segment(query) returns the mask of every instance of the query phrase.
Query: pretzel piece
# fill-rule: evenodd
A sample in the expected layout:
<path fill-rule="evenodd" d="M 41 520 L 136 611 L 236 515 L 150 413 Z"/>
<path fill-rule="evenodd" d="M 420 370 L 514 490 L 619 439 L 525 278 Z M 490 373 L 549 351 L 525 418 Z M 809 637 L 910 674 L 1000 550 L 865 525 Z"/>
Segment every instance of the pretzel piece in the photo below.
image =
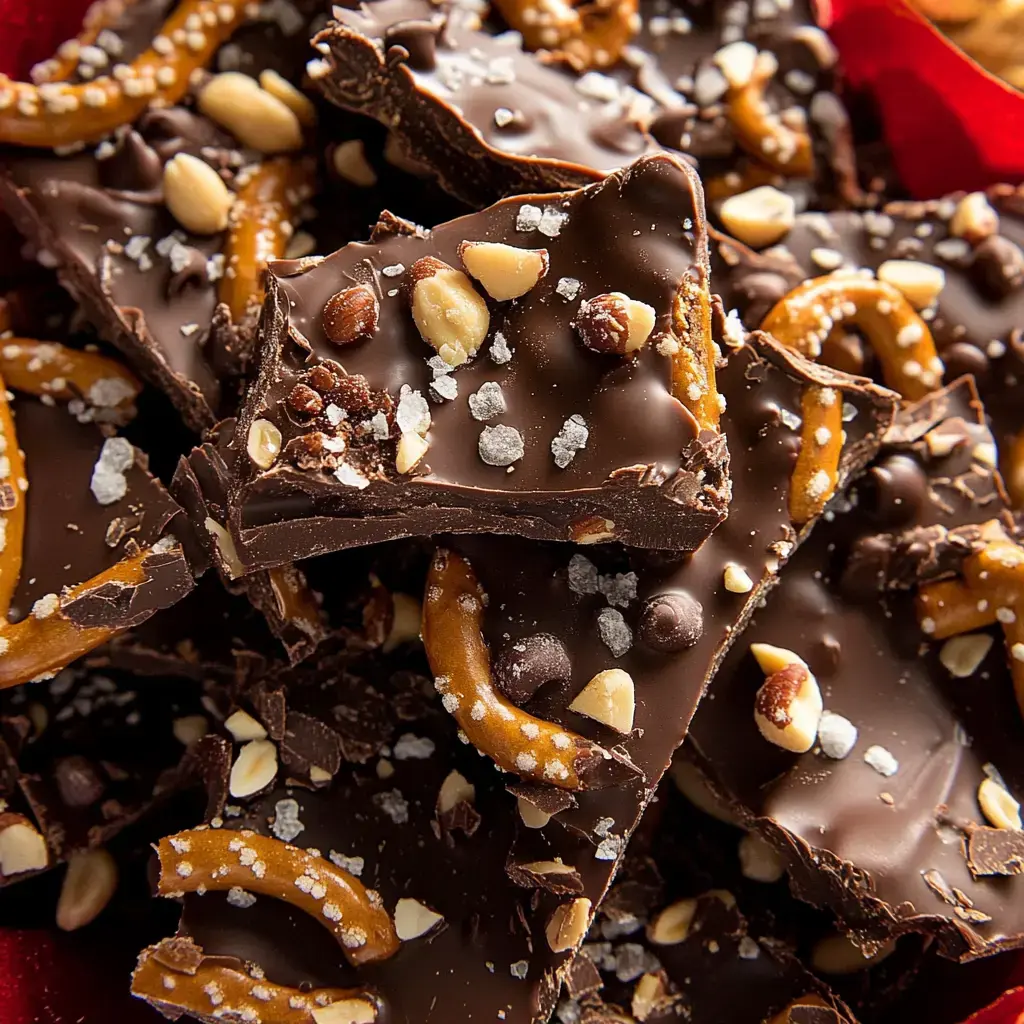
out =
<path fill-rule="evenodd" d="M 231 210 L 228 234 L 224 244 L 225 270 L 219 285 L 219 301 L 226 303 L 236 323 L 243 319 L 252 307 L 260 305 L 263 297 L 262 278 L 268 262 L 283 257 L 293 230 L 293 222 L 301 205 L 312 192 L 313 174 L 307 162 L 278 157 L 263 162 L 240 188 Z"/>
<path fill-rule="evenodd" d="M 772 53 L 764 52 L 758 54 L 748 81 L 730 87 L 726 96 L 727 114 L 740 145 L 752 155 L 775 171 L 788 177 L 812 178 L 814 171 L 814 161 L 811 137 L 806 127 L 799 129 L 786 124 L 782 117 L 772 111 L 766 99 L 766 90 L 777 69 L 777 61 Z"/>
<path fill-rule="evenodd" d="M 6 384 L 0 376 L 0 472 L 0 536 L 4 540 L 0 552 L 0 636 L 2 636 L 2 623 L 6 621 L 12 599 L 20 578 L 22 566 L 25 525 L 27 480 L 23 453 L 19 447 L 15 424 L 7 398 Z M 0 666 L 0 679 L 4 670 Z"/>
<path fill-rule="evenodd" d="M 841 396 L 833 388 L 811 386 L 804 389 L 801 397 L 802 419 L 801 447 L 791 476 L 789 498 L 789 514 L 794 523 L 802 525 L 819 516 L 835 492 L 839 477 L 838 469 L 843 443 L 842 406 Z"/>
<path fill-rule="evenodd" d="M 712 335 L 710 303 L 706 289 L 686 278 L 674 302 L 673 319 L 679 329 L 678 334 L 692 344 L 680 342 L 676 337 L 677 350 L 671 355 L 671 392 L 694 416 L 700 429 L 718 432 L 721 412 L 720 397 L 717 390 L 715 369 L 716 349 Z"/>
<path fill-rule="evenodd" d="M 492 682 L 489 650 L 481 630 L 485 597 L 469 562 L 454 552 L 440 549 L 435 553 L 428 575 L 423 610 L 423 642 L 444 707 L 455 719 L 470 743 L 505 771 L 569 791 L 599 788 L 639 774 L 638 769 L 622 755 L 615 755 L 581 736 L 525 712 L 505 698 Z"/>
<path fill-rule="evenodd" d="M 320 1024 L 317 1018 L 351 1024 L 368 1024 L 378 1018 L 378 1000 L 363 989 L 322 988 L 304 991 L 252 976 L 224 962 L 224 958 L 209 958 L 190 940 L 178 938 L 163 941 L 142 951 L 132 978 L 131 993 L 159 1009 L 188 1012 L 203 1020 L 261 1021 L 274 1024 Z M 315 1013 L 327 1007 L 335 1007 L 332 1015 Z"/>
<path fill-rule="evenodd" d="M 920 589 L 916 601 L 918 621 L 929 638 L 939 640 L 985 628 L 996 623 L 995 607 L 990 606 L 986 600 L 979 609 L 979 600 L 963 582 L 954 579 L 938 581 Z"/>
<path fill-rule="evenodd" d="M 246 830 L 237 831 L 202 828 L 191 829 L 160 840 L 157 850 L 160 864 L 159 893 L 168 897 L 203 890 L 223 891 L 236 887 L 282 900 L 302 910 L 325 926 L 340 944 L 347 959 L 355 965 L 387 959 L 397 951 L 399 944 L 395 929 L 376 892 L 366 889 L 354 876 L 321 858 L 277 839 Z"/>
<path fill-rule="evenodd" d="M 903 295 L 893 286 L 858 272 L 839 271 L 805 281 L 784 296 L 767 315 L 761 325 L 762 330 L 773 335 L 777 342 L 815 360 L 829 335 L 854 326 L 863 332 L 881 362 L 885 383 L 911 401 L 921 398 L 940 384 L 944 367 L 938 356 L 930 329 Z"/>
<path fill-rule="evenodd" d="M 187 93 L 191 74 L 204 67 L 245 18 L 249 0 L 181 0 L 147 50 L 130 65 L 119 65 L 109 74 L 80 84 L 18 82 L 0 74 L 0 142 L 26 146 L 53 148 L 97 141 L 122 126 L 133 122 L 152 104 L 174 105 Z"/>
<path fill-rule="evenodd" d="M 1024 508 L 1024 429 L 1009 441 L 1006 451 L 1006 459 L 1005 482 L 1014 506 L 1018 508 Z"/>
<path fill-rule="evenodd" d="M 84 13 L 82 29 L 77 36 L 62 43 L 54 56 L 33 66 L 30 73 L 33 82 L 38 85 L 46 82 L 65 81 L 74 75 L 82 62 L 82 48 L 95 45 L 101 33 L 117 23 L 128 7 L 134 4 L 137 0 L 95 0 Z"/>

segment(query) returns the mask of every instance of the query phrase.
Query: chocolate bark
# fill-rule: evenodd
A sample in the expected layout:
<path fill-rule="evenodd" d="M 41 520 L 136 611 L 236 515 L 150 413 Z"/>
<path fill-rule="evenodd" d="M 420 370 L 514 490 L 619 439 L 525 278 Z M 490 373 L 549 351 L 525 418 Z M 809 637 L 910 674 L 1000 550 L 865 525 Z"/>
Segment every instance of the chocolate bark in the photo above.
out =
<path fill-rule="evenodd" d="M 854 939 L 868 947 L 889 936 L 918 931 L 935 937 L 944 955 L 966 960 L 1021 945 L 1024 923 L 1014 879 L 994 879 L 972 873 L 968 834 L 982 820 L 976 791 L 995 765 L 1012 791 L 1020 792 L 1019 747 L 1022 727 L 999 640 L 966 679 L 952 677 L 940 658 L 941 644 L 927 644 L 912 613 L 913 586 L 944 567 L 929 543 L 917 543 L 918 570 L 912 578 L 886 579 L 888 560 L 877 553 L 898 547 L 906 533 L 924 526 L 944 528 L 938 534 L 999 517 L 1006 504 L 993 466 L 994 450 L 970 381 L 964 380 L 925 400 L 895 432 L 882 456 L 854 492 L 854 508 L 820 527 L 786 570 L 779 587 L 726 660 L 715 682 L 715 699 L 702 704 L 689 734 L 697 763 L 750 826 L 771 843 L 785 862 L 794 894 L 835 911 Z M 784 647 L 802 658 L 819 679 L 827 711 L 845 717 L 857 731 L 846 757 L 830 758 L 818 747 L 800 756 L 778 748 L 759 734 L 753 718 L 754 694 L 765 680 L 748 649 L 753 641 Z"/>

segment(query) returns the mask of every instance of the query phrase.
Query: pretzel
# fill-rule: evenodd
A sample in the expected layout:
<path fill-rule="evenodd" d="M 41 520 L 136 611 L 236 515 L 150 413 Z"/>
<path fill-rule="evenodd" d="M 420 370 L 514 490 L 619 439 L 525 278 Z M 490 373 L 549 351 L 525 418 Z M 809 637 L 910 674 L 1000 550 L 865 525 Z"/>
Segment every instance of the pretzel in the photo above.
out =
<path fill-rule="evenodd" d="M 19 447 L 15 425 L 7 397 L 7 390 L 4 380 L 0 377 L 0 466 L 7 469 L 0 479 L 0 537 L 4 538 L 0 552 L 0 624 L 6 621 L 12 599 L 20 578 L 22 565 L 26 510 L 27 479 L 23 454 Z M 0 658 L 0 678 L 2 678 L 6 659 Z"/>
<path fill-rule="evenodd" d="M 789 516 L 794 523 L 802 525 L 819 516 L 834 493 L 838 482 L 838 467 L 843 444 L 842 401 L 838 392 L 832 388 L 812 386 L 804 389 L 801 397 L 802 419 L 801 447 L 791 476 L 789 498 Z"/>
<path fill-rule="evenodd" d="M 1015 507 L 1024 509 L 1024 429 L 1008 441 L 1005 451 L 1005 469 L 1004 473 L 1006 486 Z"/>
<path fill-rule="evenodd" d="M 497 0 L 496 7 L 511 28 L 521 33 L 527 49 L 551 51 L 557 58 L 564 59 L 577 71 L 610 66 L 616 63 L 625 48 L 635 34 L 638 26 L 638 0 L 593 0 L 583 3 L 575 3 L 571 0 Z"/>
<path fill-rule="evenodd" d="M 364 989 L 325 988 L 302 991 L 255 977 L 227 964 L 224 957 L 206 957 L 202 949 L 189 939 L 176 938 L 163 941 L 142 951 L 132 978 L 131 993 L 159 1009 L 187 1012 L 203 1020 L 263 1021 L 267 1024 L 319 1024 L 317 1017 L 341 1024 L 368 1024 L 378 1018 L 378 1000 Z M 314 1012 L 330 1006 L 336 1009 L 330 1017 Z"/>
<path fill-rule="evenodd" d="M 231 210 L 229 228 L 224 247 L 225 271 L 219 286 L 219 300 L 227 304 L 235 322 L 241 321 L 251 309 L 263 301 L 262 277 L 268 262 L 283 257 L 293 230 L 292 224 L 303 201 L 307 199 L 312 189 L 312 172 L 307 162 L 278 157 L 266 161 L 255 170 L 239 190 Z"/>
<path fill-rule="evenodd" d="M 806 128 L 796 129 L 784 123 L 780 115 L 773 113 L 765 97 L 766 90 L 777 69 L 777 62 L 772 54 L 766 52 L 758 54 L 750 77 L 745 83 L 731 86 L 726 95 L 727 114 L 740 145 L 756 158 L 777 172 L 788 177 L 812 178 L 814 171 L 814 161 L 811 138 Z"/>
<path fill-rule="evenodd" d="M 80 66 L 83 47 L 95 45 L 102 31 L 116 24 L 124 13 L 137 0 L 95 0 L 84 13 L 82 29 L 77 36 L 62 43 L 54 56 L 33 66 L 31 70 L 32 81 L 38 85 L 46 82 L 65 81 L 74 75 Z"/>
<path fill-rule="evenodd" d="M 705 179 L 704 189 L 706 202 L 709 206 L 738 194 L 752 190 L 757 187 L 768 185 L 781 189 L 784 184 L 785 178 L 772 169 L 756 159 L 746 159 L 735 169 Z"/>
<path fill-rule="evenodd" d="M 773 335 L 778 342 L 814 360 L 820 355 L 822 346 L 831 333 L 855 326 L 863 332 L 881 362 L 885 383 L 911 401 L 921 398 L 940 384 L 944 367 L 938 356 L 930 330 L 903 295 L 892 285 L 857 272 L 837 272 L 804 281 L 781 299 L 762 321 L 761 330 Z"/>
<path fill-rule="evenodd" d="M 454 717 L 470 744 L 493 760 L 500 769 L 566 790 L 596 789 L 631 776 L 639 770 L 621 755 L 615 755 L 581 736 L 525 712 L 505 698 L 492 682 L 489 650 L 481 632 L 485 596 L 469 563 L 455 552 L 439 549 L 435 554 L 428 574 L 423 611 L 423 642 L 444 708 Z"/>
<path fill-rule="evenodd" d="M 706 290 L 686 278 L 674 302 L 673 319 L 678 328 L 678 336 L 674 338 L 678 349 L 671 355 L 671 392 L 694 416 L 700 429 L 719 432 L 721 409 L 715 374 L 716 348 L 712 337 L 710 304 Z M 679 343 L 679 337 L 692 340 L 692 344 Z"/>
<path fill-rule="evenodd" d="M 191 74 L 205 66 L 243 20 L 250 0 L 181 0 L 147 50 L 130 65 L 118 65 L 112 73 L 80 84 L 44 83 L 40 85 L 14 81 L 0 74 L 0 142 L 28 146 L 52 148 L 97 141 L 122 126 L 133 122 L 152 104 L 174 105 L 188 92 Z"/>
<path fill-rule="evenodd" d="M 200 827 L 161 839 L 157 849 L 160 865 L 159 894 L 176 897 L 185 892 L 226 890 L 237 887 L 285 901 L 310 915 L 324 925 L 340 944 L 347 959 L 355 965 L 387 959 L 397 951 L 399 943 L 393 924 L 376 892 L 366 889 L 354 876 L 326 860 L 272 837 L 262 836 L 250 830 L 232 831 Z"/>

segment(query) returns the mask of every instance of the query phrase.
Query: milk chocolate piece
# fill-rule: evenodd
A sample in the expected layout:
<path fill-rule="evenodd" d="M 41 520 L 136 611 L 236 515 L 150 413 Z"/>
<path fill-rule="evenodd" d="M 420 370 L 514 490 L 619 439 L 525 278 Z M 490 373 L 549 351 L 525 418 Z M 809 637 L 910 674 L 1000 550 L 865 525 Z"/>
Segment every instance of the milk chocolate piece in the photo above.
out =
<path fill-rule="evenodd" d="M 954 677 L 941 660 L 942 642 L 927 643 L 912 609 L 918 576 L 887 590 L 875 572 L 855 579 L 843 574 L 850 557 L 867 546 L 897 547 L 904 531 L 932 525 L 950 530 L 998 518 L 1005 504 L 992 464 L 991 434 L 979 423 L 982 413 L 969 380 L 929 397 L 909 413 L 915 429 L 895 432 L 881 459 L 905 456 L 917 463 L 927 480 L 927 491 L 910 518 L 863 485 L 854 488 L 851 510 L 822 525 L 786 569 L 779 588 L 727 658 L 715 682 L 715 699 L 702 704 L 689 733 L 697 763 L 732 801 L 736 813 L 774 846 L 786 865 L 794 894 L 835 911 L 857 942 L 869 943 L 911 931 L 934 936 L 942 953 L 964 961 L 1024 944 L 1024 914 L 1015 879 L 992 879 L 972 874 L 969 835 L 983 821 L 977 789 L 995 765 L 1012 793 L 1024 786 L 1019 754 L 1022 727 L 1000 637 L 966 679 Z M 792 754 L 766 741 L 753 721 L 754 694 L 765 680 L 748 648 L 753 641 L 783 647 L 803 659 L 817 677 L 827 711 L 845 717 L 858 732 L 846 758 L 829 758 L 819 746 L 804 755 Z M 921 563 L 925 570 L 943 563 L 924 551 Z"/>
<path fill-rule="evenodd" d="M 728 498 L 725 447 L 720 434 L 700 427 L 679 398 L 716 400 L 705 387 L 672 381 L 674 352 L 693 352 L 699 363 L 709 339 L 700 188 L 689 167 L 658 155 L 577 193 L 513 198 L 424 234 L 387 232 L 374 243 L 351 245 L 324 259 L 274 263 L 260 333 L 260 374 L 249 392 L 231 445 L 234 474 L 227 522 L 241 567 L 248 571 L 367 542 L 420 534 L 488 530 L 544 539 L 605 540 L 683 550 L 695 548 L 724 517 Z M 642 347 L 631 356 L 592 352 L 582 344 L 577 320 L 604 316 L 596 300 L 625 303 Z M 511 269 L 482 285 L 454 269 L 462 266 L 487 278 L 462 245 L 480 241 L 511 247 L 532 264 L 515 279 L 526 293 L 512 302 L 483 299 L 488 288 L 503 295 Z M 323 311 L 340 291 L 354 303 L 379 307 L 373 335 L 329 338 Z M 455 335 L 445 341 L 427 320 L 431 302 L 456 303 Z M 407 443 L 429 448 L 416 465 L 403 464 Z M 431 288 L 459 290 L 430 300 Z"/>

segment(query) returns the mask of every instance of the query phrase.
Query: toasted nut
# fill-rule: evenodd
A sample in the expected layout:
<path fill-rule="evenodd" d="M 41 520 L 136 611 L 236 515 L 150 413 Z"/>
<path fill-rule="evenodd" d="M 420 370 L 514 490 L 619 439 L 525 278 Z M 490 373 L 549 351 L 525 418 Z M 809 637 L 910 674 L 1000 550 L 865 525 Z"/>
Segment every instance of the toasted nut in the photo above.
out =
<path fill-rule="evenodd" d="M 365 285 L 357 285 L 334 294 L 325 304 L 322 316 L 324 332 L 330 342 L 342 346 L 372 337 L 377 330 L 379 319 L 379 302 L 373 291 Z"/>
<path fill-rule="evenodd" d="M 378 176 L 366 157 L 363 141 L 359 139 L 342 141 L 333 149 L 332 162 L 335 170 L 341 178 L 360 188 L 371 188 L 377 184 Z"/>
<path fill-rule="evenodd" d="M 29 871 L 45 869 L 48 865 L 49 856 L 45 840 L 23 815 L 3 812 L 0 816 L 0 873 L 6 878 Z"/>
<path fill-rule="evenodd" d="M 286 79 L 272 69 L 264 69 L 259 76 L 259 85 L 263 90 L 282 102 L 294 113 L 300 124 L 306 127 L 313 127 L 316 123 L 316 109 L 312 101 Z"/>
<path fill-rule="evenodd" d="M 997 211 L 990 205 L 984 192 L 973 192 L 963 197 L 959 202 L 950 221 L 950 231 L 954 236 L 963 238 L 972 244 L 976 244 L 999 231 L 1000 221 Z"/>
<path fill-rule="evenodd" d="M 750 645 L 750 650 L 762 671 L 767 675 L 774 673 L 793 664 L 804 665 L 804 660 L 790 650 L 765 643 L 754 643 Z"/>
<path fill-rule="evenodd" d="M 242 144 L 266 154 L 282 153 L 299 149 L 304 145 L 299 120 L 292 109 L 248 76 L 237 72 L 226 72 L 214 76 L 198 95 L 198 104 L 200 111 L 235 135 Z"/>
<path fill-rule="evenodd" d="M 632 299 L 620 292 L 613 292 L 599 295 L 591 299 L 583 301 L 572 324 L 584 345 L 595 352 L 629 356 L 644 346 L 653 331 L 656 321 L 656 312 L 651 306 Z"/>
<path fill-rule="evenodd" d="M 574 543 L 581 545 L 588 545 L 602 543 L 615 539 L 615 522 L 598 516 L 594 516 L 572 523 L 569 530 L 569 539 Z"/>
<path fill-rule="evenodd" d="M 993 644 L 993 638 L 987 634 L 969 634 L 951 638 L 944 643 L 939 654 L 939 658 L 944 667 L 956 678 L 967 678 L 973 675 L 984 660 Z"/>
<path fill-rule="evenodd" d="M 197 715 L 184 716 L 174 720 L 172 727 L 172 731 L 175 738 L 186 747 L 190 747 L 209 732 L 209 724 L 205 716 L 197 714 Z"/>
<path fill-rule="evenodd" d="M 847 936 L 838 933 L 819 940 L 814 946 L 811 953 L 811 964 L 813 968 L 825 974 L 838 975 L 851 974 L 879 963 L 891 954 L 895 948 L 895 941 L 882 942 L 872 953 L 866 953 Z"/>
<path fill-rule="evenodd" d="M 535 805 L 521 797 L 517 797 L 517 808 L 521 819 L 525 827 L 533 829 L 539 829 L 545 827 L 553 816 L 545 812 Z"/>
<path fill-rule="evenodd" d="M 742 88 L 748 85 L 753 75 L 758 52 L 754 45 L 745 41 L 737 41 L 721 47 L 713 56 L 713 61 L 720 68 L 730 87 L 735 89 Z"/>
<path fill-rule="evenodd" d="M 165 205 L 177 222 L 188 231 L 200 235 L 210 235 L 226 230 L 233 197 L 220 176 L 208 163 L 186 153 L 179 153 L 166 163 L 163 174 L 163 190 Z"/>
<path fill-rule="evenodd" d="M 391 596 L 393 614 L 391 629 L 382 646 L 383 653 L 387 653 L 404 643 L 418 641 L 420 637 L 420 626 L 422 615 L 422 606 L 418 599 L 410 595 L 394 591 Z"/>
<path fill-rule="evenodd" d="M 1020 830 L 1022 826 L 1019 804 L 1002 785 L 990 778 L 985 778 L 978 788 L 978 800 L 985 817 L 993 827 L 1001 829 Z"/>
<path fill-rule="evenodd" d="M 259 792 L 272 783 L 276 776 L 278 767 L 277 749 L 273 742 L 266 740 L 252 740 L 242 747 L 231 769 L 229 783 L 230 794 L 237 798 L 247 797 Z"/>
<path fill-rule="evenodd" d="M 589 899 L 581 897 L 557 907 L 548 922 L 545 932 L 549 946 L 553 952 L 562 952 L 575 949 L 585 936 L 588 928 L 592 904 Z"/>
<path fill-rule="evenodd" d="M 458 253 L 469 274 L 479 282 L 490 297 L 498 301 L 505 301 L 518 298 L 530 291 L 546 275 L 548 268 L 548 250 L 529 250 L 500 243 L 464 241 L 459 245 Z"/>
<path fill-rule="evenodd" d="M 269 469 L 276 461 L 280 453 L 282 445 L 282 434 L 276 425 L 267 419 L 258 418 L 252 421 L 248 431 L 247 440 L 247 452 L 251 460 L 262 469 Z"/>
<path fill-rule="evenodd" d="M 933 305 L 937 300 L 945 284 L 945 273 L 942 268 L 914 260 L 889 260 L 882 263 L 877 269 L 877 278 L 897 289 L 910 303 L 916 309 L 923 309 Z"/>
<path fill-rule="evenodd" d="M 314 1007 L 311 1011 L 314 1024 L 374 1024 L 377 1018 L 376 1009 L 368 1002 L 361 999 L 343 999 L 322 1007 Z"/>
<path fill-rule="evenodd" d="M 225 720 L 224 725 L 235 741 L 240 743 L 255 740 L 263 740 L 267 738 L 267 732 L 263 725 L 252 716 L 242 709 L 238 709 Z"/>
<path fill-rule="evenodd" d="M 245 569 L 238 555 L 234 540 L 226 529 L 210 517 L 206 517 L 204 524 L 207 532 L 213 537 L 222 569 L 230 578 L 235 579 L 245 575 Z"/>
<path fill-rule="evenodd" d="M 429 449 L 429 443 L 420 435 L 413 431 L 406 431 L 401 436 L 398 443 L 396 453 L 396 471 L 401 474 L 408 474 L 419 464 Z"/>
<path fill-rule="evenodd" d="M 436 804 L 437 814 L 443 814 L 451 810 L 460 803 L 464 802 L 470 804 L 475 803 L 475 787 L 459 771 L 453 770 L 446 776 L 440 788 Z"/>
<path fill-rule="evenodd" d="M 410 269 L 412 316 L 424 340 L 433 347 L 444 362 L 453 367 L 462 365 L 476 354 L 486 337 L 489 326 L 489 313 L 485 300 L 478 294 L 465 274 L 429 255 L 417 260 Z"/>
<path fill-rule="evenodd" d="M 407 941 L 417 938 L 427 933 L 444 920 L 443 916 L 433 911 L 415 899 L 407 898 L 398 899 L 394 915 L 395 932 L 400 940 Z"/>
<path fill-rule="evenodd" d="M 118 869 L 115 861 L 107 850 L 101 847 L 88 851 L 77 852 L 70 855 L 56 910 L 56 925 L 64 931 L 73 931 L 88 924 L 98 916 L 106 906 L 115 892 L 118 881 Z"/>
<path fill-rule="evenodd" d="M 660 973 L 646 973 L 639 980 L 634 989 L 631 1001 L 631 1012 L 635 1020 L 642 1022 L 654 1013 L 667 1007 L 669 1000 L 664 976 Z"/>
<path fill-rule="evenodd" d="M 675 902 L 658 913 L 648 926 L 646 935 L 651 943 L 658 945 L 673 945 L 684 941 L 688 935 L 696 912 L 697 899 L 687 898 Z"/>
<path fill-rule="evenodd" d="M 764 248 L 777 242 L 786 235 L 795 223 L 795 201 L 791 196 L 769 185 L 764 185 L 728 198 L 721 203 L 720 217 L 728 232 L 744 243 L 756 249 Z"/>
<path fill-rule="evenodd" d="M 738 594 L 746 594 L 752 590 L 754 585 L 752 579 L 743 567 L 735 563 L 728 563 L 724 569 L 723 578 L 724 586 L 728 592 Z"/>
<path fill-rule="evenodd" d="M 298 416 L 304 418 L 314 417 L 323 410 L 323 399 L 316 391 L 304 384 L 296 383 L 288 395 L 287 401 L 288 407 Z"/>
<path fill-rule="evenodd" d="M 569 709 L 601 723 L 623 734 L 627 734 L 632 730 L 635 710 L 635 699 L 634 682 L 628 673 L 620 669 L 609 669 L 596 674 L 570 704 Z"/>
<path fill-rule="evenodd" d="M 790 652 L 770 645 L 754 644 L 751 648 L 767 678 L 757 693 L 755 700 L 754 717 L 759 730 L 768 741 L 795 753 L 803 753 L 811 749 L 814 743 L 823 708 L 821 693 L 816 680 L 805 663 Z M 785 665 L 779 665 L 782 658 L 791 659 Z"/>
<path fill-rule="evenodd" d="M 738 848 L 738 855 L 743 876 L 752 880 L 765 883 L 773 883 L 781 879 L 785 873 L 785 866 L 779 855 L 771 845 L 754 833 L 748 833 L 741 838 Z"/>
<path fill-rule="evenodd" d="M 314 784 L 320 784 L 328 782 L 333 778 L 332 774 L 316 765 L 311 765 L 309 773 L 309 780 Z"/>

